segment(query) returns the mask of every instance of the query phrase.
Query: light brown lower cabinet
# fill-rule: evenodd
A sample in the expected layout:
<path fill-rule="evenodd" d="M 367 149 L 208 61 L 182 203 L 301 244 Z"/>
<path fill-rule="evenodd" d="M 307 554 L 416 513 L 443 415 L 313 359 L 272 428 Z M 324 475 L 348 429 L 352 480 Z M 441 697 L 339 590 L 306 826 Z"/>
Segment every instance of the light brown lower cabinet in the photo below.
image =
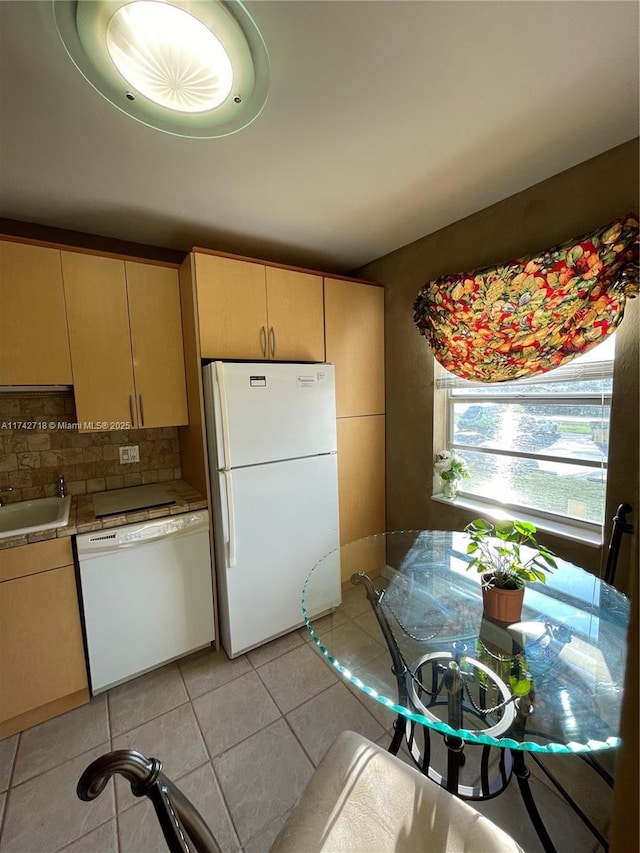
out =
<path fill-rule="evenodd" d="M 385 415 L 372 415 L 337 419 L 338 480 L 339 496 L 340 540 L 341 545 L 385 531 Z M 343 583 L 348 581 L 357 564 L 360 571 L 368 562 L 362 563 L 362 549 L 358 550 L 357 558 L 352 565 L 348 557 L 351 553 L 356 557 L 356 549 L 351 549 L 343 552 L 346 558 L 341 560 L 341 573 Z M 372 570 L 379 559 L 380 545 L 384 551 L 384 544 L 379 540 L 361 547 L 371 550 Z"/>
<path fill-rule="evenodd" d="M 0 583 L 0 739 L 60 714 L 89 701 L 88 684 L 83 645 L 76 583 L 70 540 L 56 539 L 0 552 L 0 578 L 9 578 Z"/>

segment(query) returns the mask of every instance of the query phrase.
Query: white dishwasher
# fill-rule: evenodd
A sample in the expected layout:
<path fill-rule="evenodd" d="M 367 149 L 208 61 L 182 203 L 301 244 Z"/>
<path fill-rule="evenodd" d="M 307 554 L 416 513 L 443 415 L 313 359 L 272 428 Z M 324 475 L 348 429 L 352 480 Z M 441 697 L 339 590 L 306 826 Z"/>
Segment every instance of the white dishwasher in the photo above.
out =
<path fill-rule="evenodd" d="M 210 644 L 214 638 L 213 597 L 207 511 L 197 511 L 76 536 L 90 675 L 91 691 L 94 695 L 128 679 Z"/>

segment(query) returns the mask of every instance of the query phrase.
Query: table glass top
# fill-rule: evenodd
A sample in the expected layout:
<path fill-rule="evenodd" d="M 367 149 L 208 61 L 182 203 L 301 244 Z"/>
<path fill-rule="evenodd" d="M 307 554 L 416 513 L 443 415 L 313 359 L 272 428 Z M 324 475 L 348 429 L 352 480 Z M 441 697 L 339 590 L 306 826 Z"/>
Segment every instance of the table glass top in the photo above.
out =
<path fill-rule="evenodd" d="M 619 723 L 625 667 L 629 599 L 582 569 L 558 559 L 558 569 L 547 577 L 547 584 L 526 585 L 521 623 L 509 625 L 492 621 L 483 615 L 480 575 L 467 569 L 466 534 L 441 531 L 402 531 L 361 539 L 326 555 L 309 574 L 303 592 L 302 605 L 307 627 L 320 650 L 347 679 L 388 708 L 445 734 L 455 734 L 468 741 L 542 752 L 593 751 L 619 745 Z M 339 592 L 341 577 L 365 572 L 376 591 L 385 590 L 374 608 L 367 597 L 367 582 L 360 579 L 352 588 Z M 385 622 L 396 654 L 396 669 L 406 666 L 401 688 L 392 670 L 392 652 L 383 632 Z M 462 707 L 452 711 L 451 678 L 456 678 Z"/>

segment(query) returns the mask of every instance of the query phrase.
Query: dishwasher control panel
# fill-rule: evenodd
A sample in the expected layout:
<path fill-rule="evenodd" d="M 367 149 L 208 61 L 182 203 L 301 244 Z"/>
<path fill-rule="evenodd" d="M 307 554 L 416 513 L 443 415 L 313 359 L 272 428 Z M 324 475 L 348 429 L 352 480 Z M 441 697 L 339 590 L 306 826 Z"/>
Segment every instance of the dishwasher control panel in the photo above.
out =
<path fill-rule="evenodd" d="M 174 538 L 201 530 L 206 530 L 209 526 L 208 512 L 204 509 L 196 512 L 186 513 L 158 519 L 140 522 L 116 528 L 78 535 L 77 542 L 78 553 L 80 558 L 88 558 L 131 546 L 169 537 Z"/>

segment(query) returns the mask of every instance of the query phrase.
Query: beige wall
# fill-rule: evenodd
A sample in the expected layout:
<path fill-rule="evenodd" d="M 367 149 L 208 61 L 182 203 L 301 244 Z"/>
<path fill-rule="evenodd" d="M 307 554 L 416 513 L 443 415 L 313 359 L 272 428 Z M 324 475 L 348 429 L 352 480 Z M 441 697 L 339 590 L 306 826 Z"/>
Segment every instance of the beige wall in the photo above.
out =
<path fill-rule="evenodd" d="M 434 449 L 432 430 L 434 357 L 412 323 L 412 304 L 422 284 L 443 274 L 470 270 L 534 252 L 590 230 L 628 212 L 638 212 L 638 143 L 636 139 L 564 172 L 371 263 L 358 270 L 356 275 L 385 284 L 386 396 L 387 426 L 387 529 L 461 529 L 475 514 L 430 500 Z M 640 300 L 630 301 L 618 335 L 618 359 L 614 384 L 607 519 L 612 517 L 616 506 L 623 501 L 631 502 L 637 520 L 638 496 L 638 331 L 640 324 Z M 545 536 L 545 541 L 560 555 L 596 572 L 601 568 L 603 550 Z M 617 586 L 628 592 L 630 577 L 637 576 L 638 549 L 636 537 L 626 537 L 618 568 Z"/>

